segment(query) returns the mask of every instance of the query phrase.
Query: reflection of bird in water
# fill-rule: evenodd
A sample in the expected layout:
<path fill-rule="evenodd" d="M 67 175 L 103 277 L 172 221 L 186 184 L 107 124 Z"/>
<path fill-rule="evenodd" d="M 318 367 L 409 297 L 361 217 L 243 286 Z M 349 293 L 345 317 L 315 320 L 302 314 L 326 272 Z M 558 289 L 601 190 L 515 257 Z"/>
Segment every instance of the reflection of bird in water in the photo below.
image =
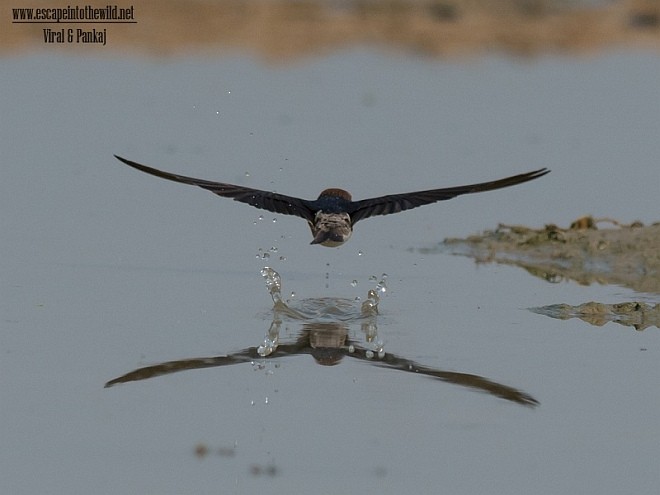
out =
<path fill-rule="evenodd" d="M 334 188 L 323 190 L 316 200 L 307 200 L 266 191 L 241 186 L 198 179 L 161 171 L 120 157 L 115 155 L 117 159 L 130 166 L 146 173 L 170 180 L 201 187 L 221 196 L 231 198 L 258 208 L 281 214 L 297 216 L 307 220 L 314 238 L 311 243 L 331 247 L 339 246 L 349 240 L 356 222 L 365 218 L 378 215 L 386 215 L 453 198 L 460 195 L 493 190 L 520 184 L 540 177 L 550 172 L 546 168 L 493 181 L 468 185 L 389 195 L 352 202 L 351 194 L 342 189 Z"/>
<path fill-rule="evenodd" d="M 348 327 L 341 323 L 304 323 L 302 332 L 294 342 L 287 344 L 280 343 L 272 353 L 268 355 L 268 359 L 297 355 L 310 354 L 321 365 L 337 365 L 345 356 L 368 362 L 378 366 L 423 375 L 465 387 L 480 390 L 500 398 L 533 408 L 539 404 L 537 400 L 524 392 L 477 375 L 434 369 L 388 353 L 376 353 L 351 341 L 348 335 Z M 105 388 L 118 384 L 146 379 L 187 370 L 207 368 L 254 362 L 263 358 L 259 351 L 259 347 L 251 347 L 226 356 L 195 358 L 166 362 L 138 369 L 107 382 Z"/>

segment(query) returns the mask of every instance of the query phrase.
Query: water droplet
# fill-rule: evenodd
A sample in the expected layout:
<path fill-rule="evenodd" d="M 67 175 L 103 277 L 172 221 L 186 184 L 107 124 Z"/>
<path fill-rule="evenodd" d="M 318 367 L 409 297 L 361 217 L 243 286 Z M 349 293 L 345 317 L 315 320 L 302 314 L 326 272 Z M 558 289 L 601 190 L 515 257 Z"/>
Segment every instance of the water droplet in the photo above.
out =
<path fill-rule="evenodd" d="M 368 359 L 372 359 L 374 356 L 374 352 L 370 350 L 367 350 L 365 353 L 366 358 Z"/>
<path fill-rule="evenodd" d="M 255 401 L 253 400 L 251 400 L 250 403 L 251 406 L 254 406 L 255 405 Z"/>
<path fill-rule="evenodd" d="M 281 261 L 286 261 L 287 258 L 284 256 L 280 256 L 279 259 Z"/>
<path fill-rule="evenodd" d="M 351 283 L 350 285 L 353 287 L 356 287 L 358 285 L 358 281 L 354 279 Z"/>
<path fill-rule="evenodd" d="M 262 221 L 264 217 L 262 216 L 264 215 L 259 215 L 258 218 L 259 221 Z"/>
<path fill-rule="evenodd" d="M 290 299 L 291 297 L 292 299 L 296 297 L 296 294 L 293 290 L 290 295 Z"/>
<path fill-rule="evenodd" d="M 357 256 L 363 256 L 363 253 L 360 249 L 357 254 L 359 255 Z"/>
<path fill-rule="evenodd" d="M 252 175 L 247 171 L 244 173 L 245 177 L 249 177 Z"/>
<path fill-rule="evenodd" d="M 278 252 L 278 248 L 274 246 L 273 245 L 270 249 L 270 251 L 274 253 Z"/>
<path fill-rule="evenodd" d="M 272 220 L 273 223 L 276 223 L 277 221 L 276 217 L 275 219 L 274 217 Z"/>
<path fill-rule="evenodd" d="M 265 397 L 264 403 L 267 404 L 269 404 L 269 398 L 267 397 Z"/>

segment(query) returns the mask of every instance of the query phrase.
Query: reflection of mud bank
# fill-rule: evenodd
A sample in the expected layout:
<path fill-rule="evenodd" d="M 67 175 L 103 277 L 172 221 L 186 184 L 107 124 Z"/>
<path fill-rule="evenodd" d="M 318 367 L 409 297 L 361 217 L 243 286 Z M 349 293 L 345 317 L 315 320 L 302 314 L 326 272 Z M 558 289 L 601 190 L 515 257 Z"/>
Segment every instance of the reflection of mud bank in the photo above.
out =
<path fill-rule="evenodd" d="M 590 302 L 576 306 L 572 306 L 565 304 L 559 304 L 530 309 L 534 312 L 555 318 L 562 319 L 578 318 L 595 326 L 602 326 L 611 321 L 626 326 L 631 326 L 638 330 L 643 330 L 649 327 L 660 327 L 660 303 L 654 306 L 643 303 L 633 302 L 614 304 L 606 304 L 594 302 Z"/>
<path fill-rule="evenodd" d="M 595 221 L 588 216 L 577 221 L 567 230 L 549 224 L 544 229 L 535 229 L 519 226 L 500 225 L 496 230 L 462 239 L 446 239 L 439 247 L 425 252 L 439 251 L 472 257 L 479 262 L 495 262 L 520 266 L 532 274 L 553 282 L 563 279 L 570 279 L 585 285 L 593 283 L 621 285 L 642 292 L 660 293 L 660 223 L 644 226 L 638 223 L 614 228 L 597 229 Z"/>
<path fill-rule="evenodd" d="M 107 27 L 107 49 L 140 51 L 161 56 L 201 50 L 216 53 L 220 50 L 233 49 L 253 51 L 273 60 L 316 54 L 361 44 L 375 44 L 432 56 L 461 55 L 499 50 L 520 55 L 532 55 L 549 51 L 561 52 L 592 51 L 619 45 L 660 46 L 660 3 L 656 0 L 627 0 L 592 2 L 577 2 L 562 0 L 378 0 L 335 1 L 331 0 L 231 0 L 212 2 L 200 0 L 146 0 L 137 4 L 134 11 L 137 24 L 77 25 L 8 24 L 0 32 L 0 50 L 9 54 L 28 47 L 56 49 L 57 45 L 44 43 L 43 27 Z M 7 17 L 18 7 L 54 7 L 53 3 L 40 0 L 1 0 Z M 77 47 L 66 43 L 59 46 L 69 51 Z M 87 51 L 93 47 L 77 46 Z"/>

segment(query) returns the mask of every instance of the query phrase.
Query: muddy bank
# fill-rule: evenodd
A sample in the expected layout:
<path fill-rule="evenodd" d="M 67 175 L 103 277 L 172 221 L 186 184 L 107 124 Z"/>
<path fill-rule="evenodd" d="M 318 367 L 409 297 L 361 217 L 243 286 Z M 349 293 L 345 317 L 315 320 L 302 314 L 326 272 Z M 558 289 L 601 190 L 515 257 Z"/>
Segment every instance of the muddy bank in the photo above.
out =
<path fill-rule="evenodd" d="M 568 279 L 587 286 L 594 283 L 624 286 L 639 292 L 660 294 L 660 222 L 645 226 L 638 222 L 624 225 L 612 220 L 582 217 L 565 229 L 552 224 L 539 229 L 501 224 L 495 229 L 463 239 L 446 239 L 435 248 L 418 250 L 425 253 L 440 252 L 471 257 L 480 263 L 496 262 L 522 267 L 531 274 L 551 282 L 558 282 Z"/>

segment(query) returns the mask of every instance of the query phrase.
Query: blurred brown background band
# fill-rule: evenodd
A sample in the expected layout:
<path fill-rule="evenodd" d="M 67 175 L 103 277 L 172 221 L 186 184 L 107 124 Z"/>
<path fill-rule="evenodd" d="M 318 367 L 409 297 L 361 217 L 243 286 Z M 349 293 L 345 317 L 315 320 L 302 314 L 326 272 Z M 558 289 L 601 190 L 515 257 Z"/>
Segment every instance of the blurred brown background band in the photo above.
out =
<path fill-rule="evenodd" d="M 475 55 L 495 51 L 517 55 L 530 56 L 545 53 L 568 53 L 591 52 L 622 46 L 648 47 L 654 49 L 660 46 L 660 0 L 631 0 L 591 2 L 553 0 L 472 0 L 456 1 L 430 0 L 294 1 L 272 0 L 185 1 L 179 0 L 124 2 L 112 3 L 121 8 L 134 6 L 136 24 L 27 24 L 14 22 L 13 8 L 61 8 L 67 5 L 105 7 L 109 2 L 88 1 L 61 3 L 51 0 L 4 0 L 0 3 L 3 23 L 0 33 L 0 48 L 5 55 L 46 48 L 55 51 L 59 46 L 44 43 L 43 30 L 47 27 L 58 29 L 65 27 L 107 29 L 107 51 L 126 51 L 157 56 L 181 55 L 193 52 L 220 54 L 235 51 L 249 52 L 274 62 L 325 53 L 361 44 L 433 57 Z M 90 46 L 81 44 L 80 50 L 90 50 Z M 69 52 L 72 45 L 62 45 Z"/>

